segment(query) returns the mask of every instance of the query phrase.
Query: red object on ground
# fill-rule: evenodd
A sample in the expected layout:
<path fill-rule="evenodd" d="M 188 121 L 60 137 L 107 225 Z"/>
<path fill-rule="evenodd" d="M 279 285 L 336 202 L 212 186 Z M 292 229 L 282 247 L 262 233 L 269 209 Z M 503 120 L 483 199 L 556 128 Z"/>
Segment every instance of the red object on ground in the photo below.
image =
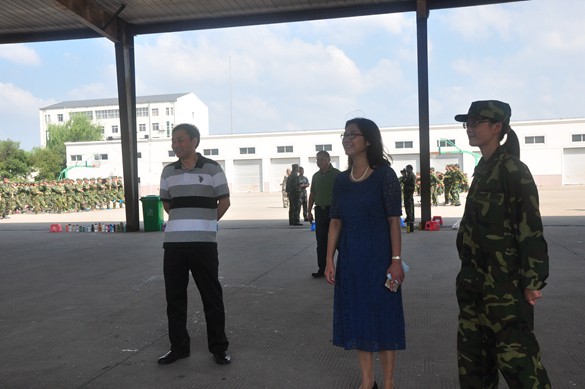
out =
<path fill-rule="evenodd" d="M 59 224 L 52 224 L 50 227 L 50 232 L 62 232 L 62 226 Z"/>

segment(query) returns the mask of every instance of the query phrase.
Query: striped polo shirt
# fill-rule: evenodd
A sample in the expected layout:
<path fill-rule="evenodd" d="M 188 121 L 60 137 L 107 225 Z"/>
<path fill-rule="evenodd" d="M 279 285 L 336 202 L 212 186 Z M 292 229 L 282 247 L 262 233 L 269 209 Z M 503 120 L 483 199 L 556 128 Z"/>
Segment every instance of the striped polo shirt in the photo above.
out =
<path fill-rule="evenodd" d="M 216 162 L 202 156 L 198 152 L 198 161 L 192 169 L 185 169 L 182 165 L 180 160 L 166 166 L 161 174 L 160 195 L 161 202 L 170 202 L 169 218 L 165 231 L 163 248 L 190 247 L 217 247 L 216 235 L 217 227 L 217 201 L 230 196 L 226 177 L 220 165 Z"/>

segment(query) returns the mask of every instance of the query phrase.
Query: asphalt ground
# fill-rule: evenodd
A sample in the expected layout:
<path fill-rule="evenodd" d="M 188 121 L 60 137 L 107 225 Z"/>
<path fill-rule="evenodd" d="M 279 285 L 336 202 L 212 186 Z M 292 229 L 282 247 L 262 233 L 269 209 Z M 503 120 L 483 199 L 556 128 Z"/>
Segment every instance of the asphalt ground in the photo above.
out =
<path fill-rule="evenodd" d="M 360 376 L 356 353 L 332 346 L 333 287 L 322 279 L 314 279 L 309 275 L 316 270 L 315 238 L 307 223 L 302 227 L 290 227 L 279 194 L 234 194 L 226 218 L 219 223 L 220 280 L 223 286 L 232 364 L 225 366 L 216 365 L 206 346 L 206 334 L 201 302 L 193 281 L 190 285 L 188 326 L 191 336 L 191 357 L 163 367 L 155 361 L 169 349 L 162 270 L 162 232 L 111 233 L 49 233 L 51 223 L 123 222 L 124 210 L 96 211 L 58 215 L 14 215 L 0 222 L 0 388 L 359 388 Z M 397 353 L 395 380 L 396 388 L 458 388 L 456 354 L 457 309 L 454 282 L 459 266 L 454 242 L 456 231 L 449 227 L 459 219 L 464 207 L 433 207 L 433 215 L 442 215 L 445 225 L 440 231 L 403 233 L 403 258 L 410 267 L 403 289 L 406 323 L 407 349 Z M 536 304 L 536 333 L 542 349 L 542 359 L 555 388 L 585 388 L 585 287 L 585 187 L 540 188 L 541 207 L 550 257 L 550 276 L 542 297 Z M 376 381 L 382 382 L 381 365 L 375 362 Z"/>

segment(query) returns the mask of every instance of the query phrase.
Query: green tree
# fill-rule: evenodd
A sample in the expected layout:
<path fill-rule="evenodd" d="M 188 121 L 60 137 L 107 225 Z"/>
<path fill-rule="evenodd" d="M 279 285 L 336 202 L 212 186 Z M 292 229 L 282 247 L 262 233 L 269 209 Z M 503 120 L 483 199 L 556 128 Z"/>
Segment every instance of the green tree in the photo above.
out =
<path fill-rule="evenodd" d="M 40 147 L 34 147 L 30 155 L 30 163 L 33 169 L 39 173 L 35 177 L 35 181 L 53 180 L 57 180 L 62 169 L 64 161 L 60 154 L 52 150 Z"/>
<path fill-rule="evenodd" d="M 20 142 L 14 141 L 8 139 L 4 141 L 0 141 L 0 174 L 2 177 L 6 177 L 10 179 L 19 178 L 25 179 L 30 172 L 29 163 L 29 153 L 21 149 L 20 148 Z"/>
<path fill-rule="evenodd" d="M 65 142 L 97 141 L 102 139 L 102 131 L 100 123 L 93 123 L 90 117 L 83 113 L 72 115 L 70 119 L 65 123 L 61 124 L 49 124 L 47 131 L 47 149 L 55 152 L 62 157 L 62 169 L 66 167 L 66 151 Z"/>

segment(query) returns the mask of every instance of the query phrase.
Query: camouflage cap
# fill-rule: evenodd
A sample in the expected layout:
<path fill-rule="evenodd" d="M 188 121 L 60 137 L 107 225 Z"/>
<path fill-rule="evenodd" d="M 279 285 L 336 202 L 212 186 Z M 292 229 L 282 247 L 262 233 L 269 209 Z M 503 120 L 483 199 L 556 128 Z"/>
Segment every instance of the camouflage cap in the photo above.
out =
<path fill-rule="evenodd" d="M 295 169 L 299 167 L 299 165 L 297 164 L 292 164 L 292 169 Z"/>
<path fill-rule="evenodd" d="M 455 116 L 455 120 L 459 122 L 467 122 L 469 117 L 478 117 L 496 120 L 497 121 L 501 121 L 505 124 L 509 124 L 511 113 L 511 107 L 507 103 L 495 100 L 488 100 L 484 101 L 476 101 L 472 103 L 467 114 L 460 114 Z"/>

